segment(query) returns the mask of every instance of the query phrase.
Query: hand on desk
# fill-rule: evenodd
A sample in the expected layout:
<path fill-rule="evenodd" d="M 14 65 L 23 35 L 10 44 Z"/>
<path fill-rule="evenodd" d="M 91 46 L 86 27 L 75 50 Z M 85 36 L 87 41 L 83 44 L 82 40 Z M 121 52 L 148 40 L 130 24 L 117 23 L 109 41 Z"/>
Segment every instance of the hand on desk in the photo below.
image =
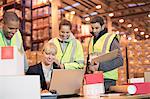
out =
<path fill-rule="evenodd" d="M 44 93 L 49 93 L 49 91 L 45 89 L 46 90 L 41 90 L 41 94 Z"/>

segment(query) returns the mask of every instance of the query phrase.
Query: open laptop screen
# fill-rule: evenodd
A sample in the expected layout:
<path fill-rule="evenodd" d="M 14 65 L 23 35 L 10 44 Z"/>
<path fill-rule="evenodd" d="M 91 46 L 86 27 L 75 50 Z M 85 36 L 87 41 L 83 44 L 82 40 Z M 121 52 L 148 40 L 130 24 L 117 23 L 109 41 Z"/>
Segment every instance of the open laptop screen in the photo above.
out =
<path fill-rule="evenodd" d="M 56 90 L 59 96 L 60 95 L 67 95 L 74 94 L 78 94 L 80 90 L 80 86 L 81 87 L 83 83 L 82 84 L 84 75 L 84 70 L 80 69 L 76 70 L 72 70 L 58 69 L 54 69 L 53 72 L 52 76 L 49 90 Z"/>

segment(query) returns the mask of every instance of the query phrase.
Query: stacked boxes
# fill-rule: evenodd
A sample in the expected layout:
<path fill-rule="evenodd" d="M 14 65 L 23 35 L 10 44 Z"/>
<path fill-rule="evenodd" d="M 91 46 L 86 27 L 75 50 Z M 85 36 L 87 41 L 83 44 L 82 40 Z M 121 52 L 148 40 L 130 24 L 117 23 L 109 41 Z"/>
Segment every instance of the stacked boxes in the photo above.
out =
<path fill-rule="evenodd" d="M 133 41 L 128 42 L 127 46 L 124 45 L 126 44 L 121 44 L 121 48 L 123 57 L 124 59 L 124 63 L 123 67 L 120 67 L 119 70 L 119 77 L 118 84 L 123 84 L 127 83 L 127 78 L 126 80 L 127 75 L 126 64 L 126 52 L 125 47 L 127 47 L 128 62 L 129 70 L 128 68 L 129 75 L 129 79 L 132 78 L 142 77 L 144 76 L 144 72 L 149 71 L 150 71 L 150 42 L 149 44 L 150 40 L 146 40 L 142 41 L 132 42 Z"/>

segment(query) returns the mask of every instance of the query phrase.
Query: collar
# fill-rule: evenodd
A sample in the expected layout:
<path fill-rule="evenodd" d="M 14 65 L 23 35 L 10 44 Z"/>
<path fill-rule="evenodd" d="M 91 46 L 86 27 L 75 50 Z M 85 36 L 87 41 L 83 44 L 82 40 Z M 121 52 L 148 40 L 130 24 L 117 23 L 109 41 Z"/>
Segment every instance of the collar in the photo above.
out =
<path fill-rule="evenodd" d="M 42 61 L 41 63 L 43 68 L 49 70 L 53 69 L 53 66 L 46 66 Z"/>
<path fill-rule="evenodd" d="M 64 41 L 58 38 L 58 41 L 61 43 L 69 43 L 69 41 Z"/>
<path fill-rule="evenodd" d="M 104 30 L 100 31 L 97 36 L 94 36 L 93 44 L 95 44 L 98 39 L 102 36 L 108 32 L 107 28 L 104 28 Z"/>
<path fill-rule="evenodd" d="M 74 39 L 76 38 L 74 37 L 73 33 L 71 33 L 69 38 L 68 39 L 63 41 L 61 38 L 58 38 L 59 42 L 64 43 L 68 43 Z"/>

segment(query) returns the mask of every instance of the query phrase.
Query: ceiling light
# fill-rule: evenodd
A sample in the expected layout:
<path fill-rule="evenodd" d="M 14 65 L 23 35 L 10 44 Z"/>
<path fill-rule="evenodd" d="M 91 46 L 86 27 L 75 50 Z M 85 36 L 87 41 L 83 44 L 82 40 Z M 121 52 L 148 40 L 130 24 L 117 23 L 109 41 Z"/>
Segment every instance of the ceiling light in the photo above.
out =
<path fill-rule="evenodd" d="M 95 12 L 90 13 L 91 16 L 97 15 L 99 13 Z"/>
<path fill-rule="evenodd" d="M 124 34 L 123 37 L 126 38 L 126 34 Z"/>
<path fill-rule="evenodd" d="M 119 22 L 122 23 L 124 22 L 124 19 L 120 19 Z"/>
<path fill-rule="evenodd" d="M 97 5 L 96 8 L 96 9 L 100 9 L 102 6 L 101 5 Z"/>
<path fill-rule="evenodd" d="M 136 38 L 135 40 L 134 38 L 134 42 L 137 42 Z"/>
<path fill-rule="evenodd" d="M 87 11 L 90 9 L 86 8 L 84 9 Z"/>
<path fill-rule="evenodd" d="M 141 36 L 142 35 L 146 34 L 144 32 L 140 32 Z"/>
<path fill-rule="evenodd" d="M 75 14 L 75 11 L 71 11 L 71 14 Z"/>
<path fill-rule="evenodd" d="M 148 17 L 150 17 L 150 14 L 148 14 Z"/>
<path fill-rule="evenodd" d="M 116 34 L 119 34 L 119 31 L 116 31 Z"/>
<path fill-rule="evenodd" d="M 111 17 L 114 16 L 114 13 L 109 13 L 110 18 Z"/>
<path fill-rule="evenodd" d="M 138 28 L 134 28 L 134 31 L 137 32 L 138 30 Z"/>
<path fill-rule="evenodd" d="M 130 37 L 128 37 L 128 40 L 132 40 L 132 38 Z"/>
<path fill-rule="evenodd" d="M 149 38 L 149 35 L 145 35 L 145 38 Z"/>
<path fill-rule="evenodd" d="M 86 20 L 84 21 L 90 21 L 90 18 L 88 17 L 84 19 Z"/>
<path fill-rule="evenodd" d="M 42 3 L 47 3 L 47 0 L 41 0 L 44 2 Z"/>
<path fill-rule="evenodd" d="M 127 27 L 130 27 L 128 28 L 132 27 L 132 24 L 128 24 Z"/>

